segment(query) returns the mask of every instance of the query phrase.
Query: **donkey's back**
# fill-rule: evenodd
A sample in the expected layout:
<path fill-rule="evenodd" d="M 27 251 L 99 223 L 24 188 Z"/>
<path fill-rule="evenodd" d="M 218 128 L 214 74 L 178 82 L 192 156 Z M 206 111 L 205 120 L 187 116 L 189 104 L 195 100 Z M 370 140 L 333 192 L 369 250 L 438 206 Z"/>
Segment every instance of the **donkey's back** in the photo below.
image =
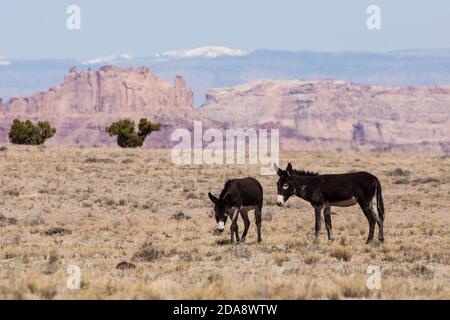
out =
<path fill-rule="evenodd" d="M 263 199 L 263 189 L 259 181 L 251 177 L 247 177 L 240 179 L 232 179 L 227 182 L 225 186 L 223 191 L 227 194 L 231 195 L 232 205 L 236 207 L 259 207 L 261 210 Z"/>
<path fill-rule="evenodd" d="M 316 182 L 321 192 L 327 199 L 327 200 L 336 201 L 344 200 L 353 197 L 360 199 L 370 199 L 375 195 L 376 191 L 380 184 L 378 178 L 372 174 L 364 171 L 356 172 L 338 174 L 327 174 L 319 175 L 315 177 Z"/>

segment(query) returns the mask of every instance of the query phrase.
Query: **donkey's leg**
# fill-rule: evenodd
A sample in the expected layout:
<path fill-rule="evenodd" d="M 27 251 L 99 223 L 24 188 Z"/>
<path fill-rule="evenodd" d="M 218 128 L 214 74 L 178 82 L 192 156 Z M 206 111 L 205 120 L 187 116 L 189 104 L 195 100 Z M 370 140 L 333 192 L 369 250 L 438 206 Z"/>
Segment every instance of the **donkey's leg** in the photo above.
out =
<path fill-rule="evenodd" d="M 235 227 L 237 227 L 233 224 L 231 224 L 230 229 L 231 236 L 230 239 L 230 243 L 234 243 L 235 241 Z"/>
<path fill-rule="evenodd" d="M 239 228 L 238 227 L 237 221 L 236 220 L 235 228 L 235 232 L 236 242 L 240 242 Z"/>
<path fill-rule="evenodd" d="M 377 221 L 379 229 L 379 240 L 380 242 L 384 242 L 384 230 L 383 225 L 384 221 L 380 219 L 377 220 Z"/>
<path fill-rule="evenodd" d="M 323 211 L 324 218 L 328 236 L 328 240 L 334 240 L 333 237 L 332 231 L 331 212 L 331 207 L 326 207 Z"/>
<path fill-rule="evenodd" d="M 316 206 L 318 207 L 314 207 L 315 211 L 315 236 L 318 237 L 320 233 L 321 227 L 321 215 L 324 207 L 322 206 Z"/>
<path fill-rule="evenodd" d="M 367 219 L 369 224 L 369 233 L 368 238 L 366 242 L 367 243 L 371 242 L 373 239 L 376 220 L 373 214 L 372 213 L 370 206 L 370 204 L 364 204 L 360 206 Z"/>
<path fill-rule="evenodd" d="M 234 243 L 234 238 L 236 235 L 236 241 L 239 241 L 238 227 L 237 223 L 237 219 L 239 215 L 239 208 L 235 208 L 232 215 L 232 219 L 230 228 L 231 234 L 231 240 L 230 238 L 231 243 Z"/>
<path fill-rule="evenodd" d="M 383 221 L 378 217 L 373 209 L 372 205 L 370 205 L 370 209 L 375 219 L 378 226 L 379 231 L 379 235 L 378 238 L 380 242 L 382 242 L 384 241 L 383 230 Z"/>
<path fill-rule="evenodd" d="M 262 241 L 261 235 L 261 231 L 262 215 L 262 211 L 260 207 L 257 207 L 255 210 L 255 218 L 257 229 L 257 241 L 260 242 Z"/>
<path fill-rule="evenodd" d="M 248 215 L 248 210 L 241 210 L 241 216 L 244 222 L 244 231 L 242 235 L 241 240 L 243 242 L 245 242 L 247 233 L 248 233 L 249 228 L 250 224 L 250 221 Z"/>

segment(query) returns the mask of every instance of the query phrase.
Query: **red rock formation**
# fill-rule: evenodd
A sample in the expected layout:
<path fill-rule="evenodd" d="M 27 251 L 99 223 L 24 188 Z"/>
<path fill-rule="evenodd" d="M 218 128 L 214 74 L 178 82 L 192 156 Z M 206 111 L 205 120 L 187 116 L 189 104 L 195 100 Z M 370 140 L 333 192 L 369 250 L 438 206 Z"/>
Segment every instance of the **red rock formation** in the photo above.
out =
<path fill-rule="evenodd" d="M 105 132 L 105 127 L 120 118 L 129 118 L 138 121 L 142 116 L 163 124 L 161 132 L 153 133 L 146 142 L 153 147 L 168 147 L 174 144 L 170 142 L 170 136 L 175 128 L 192 128 L 194 120 L 202 121 L 204 130 L 208 127 L 257 128 L 279 128 L 281 147 L 287 149 L 338 150 L 361 150 L 431 152 L 450 152 L 450 87 L 391 87 L 356 85 L 340 81 L 257 81 L 230 88 L 213 89 L 208 92 L 206 105 L 199 109 L 192 108 L 193 95 L 182 77 L 177 76 L 173 85 L 157 77 L 146 68 L 124 68 L 105 66 L 97 71 L 78 71 L 75 67 L 66 75 L 63 82 L 45 92 L 22 98 L 13 98 L 7 103 L 0 100 L 0 142 L 6 142 L 12 119 L 49 120 L 57 129 L 57 134 L 46 143 L 55 144 L 116 145 L 115 139 Z"/>
<path fill-rule="evenodd" d="M 257 81 L 234 87 L 209 90 L 206 104 L 198 110 L 206 116 L 214 120 L 225 122 L 234 127 L 280 127 L 280 140 L 282 147 L 294 149 L 335 150 L 370 150 L 428 152 L 450 152 L 450 87 L 391 87 L 356 85 L 340 81 Z"/>
<path fill-rule="evenodd" d="M 149 137 L 152 146 L 163 147 L 169 145 L 171 131 L 177 127 L 191 127 L 194 120 L 208 121 L 192 107 L 193 93 L 186 85 L 182 77 L 177 76 L 174 85 L 158 78 L 145 67 L 137 68 L 122 68 L 110 66 L 105 66 L 96 71 L 86 71 L 80 72 L 76 68 L 72 68 L 62 83 L 51 88 L 46 93 L 38 93 L 26 98 L 13 98 L 6 104 L 0 104 L 0 141 L 5 143 L 13 118 L 39 120 L 49 120 L 57 129 L 57 134 L 48 143 L 83 144 L 102 144 L 113 145 L 116 141 L 104 132 L 104 128 L 112 122 L 120 118 L 129 118 L 138 122 L 140 117 L 146 117 L 153 121 L 162 122 L 162 132 L 154 133 Z"/>

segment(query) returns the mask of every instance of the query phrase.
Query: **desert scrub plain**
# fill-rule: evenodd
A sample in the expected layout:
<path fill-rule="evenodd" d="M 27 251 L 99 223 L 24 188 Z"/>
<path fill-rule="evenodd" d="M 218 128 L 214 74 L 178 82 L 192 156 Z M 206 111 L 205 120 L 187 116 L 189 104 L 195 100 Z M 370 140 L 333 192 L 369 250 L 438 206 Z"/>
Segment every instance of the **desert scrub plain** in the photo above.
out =
<path fill-rule="evenodd" d="M 206 165 L 176 166 L 171 163 L 170 152 L 145 149 L 134 150 L 73 147 L 34 147 L 8 145 L 0 150 L 0 298 L 5 299 L 242 299 L 386 299 L 427 298 L 450 299 L 450 171 L 450 156 L 441 156 L 312 152 L 284 152 L 280 160 L 281 166 L 292 160 L 294 167 L 328 173 L 368 170 L 381 179 L 386 210 L 385 232 L 386 242 L 365 245 L 369 225 L 358 207 L 333 208 L 334 243 L 327 241 L 324 225 L 319 242 L 314 239 L 314 214 L 309 204 L 298 198 L 291 198 L 283 209 L 275 206 L 277 177 L 273 176 L 258 176 L 258 167 L 250 165 Z M 257 244 L 253 213 L 247 244 L 228 244 L 229 232 L 213 236 L 215 224 L 207 192 L 218 195 L 227 178 L 253 176 L 261 181 L 265 194 L 261 244 Z M 381 266 L 381 290 L 369 290 L 366 285 L 368 265 Z M 81 287 L 78 291 L 66 288 L 68 265 L 78 265 L 81 270 Z"/>

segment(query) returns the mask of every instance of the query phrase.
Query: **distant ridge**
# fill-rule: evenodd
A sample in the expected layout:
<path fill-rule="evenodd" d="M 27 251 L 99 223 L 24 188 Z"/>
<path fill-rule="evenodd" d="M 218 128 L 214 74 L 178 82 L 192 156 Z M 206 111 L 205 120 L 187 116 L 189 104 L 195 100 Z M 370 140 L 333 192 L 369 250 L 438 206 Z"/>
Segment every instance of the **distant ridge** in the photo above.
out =
<path fill-rule="evenodd" d="M 63 80 L 65 74 L 72 65 L 77 65 L 78 70 L 98 69 L 105 63 L 123 67 L 136 66 L 147 66 L 160 77 L 171 82 L 177 74 L 182 74 L 188 85 L 194 91 L 194 106 L 199 106 L 204 103 L 206 94 L 209 89 L 239 85 L 254 80 L 262 80 L 341 79 L 351 83 L 373 85 L 395 86 L 442 85 L 450 84 L 450 49 L 435 49 L 431 50 L 419 49 L 384 52 L 331 52 L 258 50 L 242 54 L 231 49 L 231 54 L 226 54 L 228 49 L 213 50 L 223 47 L 206 47 L 196 49 L 169 51 L 158 56 L 140 57 L 123 56 L 114 54 L 87 60 L 88 64 L 72 60 L 42 60 L 30 61 L 16 60 L 11 57 L 5 60 L 8 64 L 0 65 L 0 97 L 6 99 L 13 96 L 29 95 L 37 91 L 41 91 Z"/>
<path fill-rule="evenodd" d="M 197 110 L 212 120 L 221 121 L 233 128 L 276 128 L 280 130 L 281 147 L 285 149 L 308 150 L 399 152 L 413 152 L 450 153 L 450 86 L 418 87 L 398 87 L 358 85 L 336 80 L 262 80 L 231 87 L 211 89 L 208 93 L 206 104 Z"/>

